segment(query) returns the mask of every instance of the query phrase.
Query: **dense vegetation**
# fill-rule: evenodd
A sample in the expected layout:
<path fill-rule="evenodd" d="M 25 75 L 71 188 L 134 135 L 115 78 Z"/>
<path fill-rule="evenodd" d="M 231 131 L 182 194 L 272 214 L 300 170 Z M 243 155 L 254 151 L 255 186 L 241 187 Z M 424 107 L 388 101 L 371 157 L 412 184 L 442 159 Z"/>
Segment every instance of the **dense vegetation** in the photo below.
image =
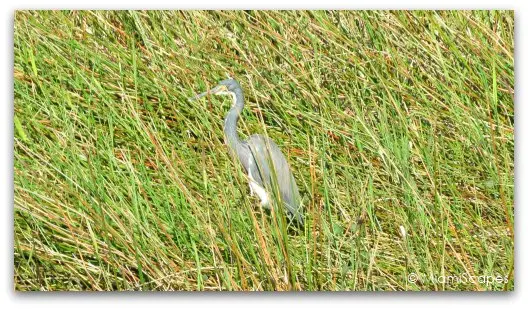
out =
<path fill-rule="evenodd" d="M 514 78 L 514 13 L 499 11 L 281 11 L 176 11 L 84 12 L 18 11 L 15 15 L 14 52 L 15 167 L 14 244 L 15 290 L 513 290 Z M 306 221 L 303 230 L 287 229 L 281 216 L 259 209 L 257 198 L 250 197 L 246 176 L 228 152 L 223 139 L 223 118 L 229 108 L 230 98 L 214 97 L 188 103 L 187 98 L 211 87 L 230 74 L 244 87 L 247 104 L 238 127 L 241 135 L 266 134 L 276 141 L 290 162 L 303 198 Z M 486 283 L 477 276 L 507 277 Z M 466 277 L 458 281 L 447 276 Z"/>

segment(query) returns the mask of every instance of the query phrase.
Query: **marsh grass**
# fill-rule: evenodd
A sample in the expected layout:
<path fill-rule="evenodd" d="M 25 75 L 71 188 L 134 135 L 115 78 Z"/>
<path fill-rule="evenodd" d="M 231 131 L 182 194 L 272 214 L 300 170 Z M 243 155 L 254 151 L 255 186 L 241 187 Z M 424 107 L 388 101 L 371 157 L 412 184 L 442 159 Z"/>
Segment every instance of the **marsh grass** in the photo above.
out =
<path fill-rule="evenodd" d="M 513 261 L 514 109 L 513 11 L 351 11 L 236 11 L 139 11 L 103 12 L 19 11 L 15 13 L 14 44 L 14 189 L 14 278 L 16 290 L 514 290 Z M 223 118 L 229 107 L 229 99 L 214 97 L 188 103 L 187 98 L 213 86 L 229 73 L 243 84 L 247 103 L 239 127 L 240 135 L 266 134 L 276 141 L 290 162 L 304 201 L 305 229 L 289 231 L 281 215 L 260 210 L 257 199 L 249 197 L 248 182 L 239 164 L 231 159 L 223 140 Z M 507 277 L 509 282 L 436 282 L 432 277 L 461 275 Z M 406 279 L 413 273 L 420 277 L 414 283 Z"/>

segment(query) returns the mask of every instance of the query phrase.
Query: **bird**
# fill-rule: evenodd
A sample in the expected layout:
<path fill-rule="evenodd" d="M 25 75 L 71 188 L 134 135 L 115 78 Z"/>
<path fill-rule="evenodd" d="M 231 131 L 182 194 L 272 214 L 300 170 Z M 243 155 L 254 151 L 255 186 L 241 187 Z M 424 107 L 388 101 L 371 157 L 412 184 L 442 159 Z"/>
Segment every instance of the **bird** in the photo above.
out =
<path fill-rule="evenodd" d="M 234 79 L 229 78 L 219 82 L 217 86 L 190 99 L 192 101 L 211 94 L 218 95 L 230 95 L 232 99 L 232 105 L 224 120 L 224 133 L 227 145 L 230 149 L 232 154 L 237 157 L 248 177 L 251 196 L 257 195 L 260 199 L 261 206 L 266 209 L 271 209 L 270 202 L 270 191 L 276 186 L 287 215 L 290 220 L 295 220 L 302 226 L 304 221 L 300 195 L 294 176 L 284 155 L 273 140 L 265 136 L 258 134 L 251 135 L 247 140 L 241 140 L 237 130 L 237 123 L 244 106 L 244 96 L 240 83 Z"/>

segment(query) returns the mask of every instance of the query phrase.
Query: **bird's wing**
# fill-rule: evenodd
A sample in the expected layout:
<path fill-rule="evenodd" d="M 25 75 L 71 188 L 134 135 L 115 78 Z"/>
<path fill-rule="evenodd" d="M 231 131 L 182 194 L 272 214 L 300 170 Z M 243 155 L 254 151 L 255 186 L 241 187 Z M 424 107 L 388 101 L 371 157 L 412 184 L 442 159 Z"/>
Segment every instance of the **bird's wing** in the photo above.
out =
<path fill-rule="evenodd" d="M 247 142 L 253 156 L 254 160 L 253 164 L 256 172 L 251 174 L 258 174 L 260 179 L 254 176 L 255 180 L 264 187 L 272 184 L 276 176 L 277 185 L 283 201 L 290 212 L 297 215 L 300 205 L 300 195 L 294 178 L 286 159 L 276 144 L 270 139 L 259 134 L 250 136 Z M 272 166 L 275 172 L 273 174 L 271 168 Z"/>

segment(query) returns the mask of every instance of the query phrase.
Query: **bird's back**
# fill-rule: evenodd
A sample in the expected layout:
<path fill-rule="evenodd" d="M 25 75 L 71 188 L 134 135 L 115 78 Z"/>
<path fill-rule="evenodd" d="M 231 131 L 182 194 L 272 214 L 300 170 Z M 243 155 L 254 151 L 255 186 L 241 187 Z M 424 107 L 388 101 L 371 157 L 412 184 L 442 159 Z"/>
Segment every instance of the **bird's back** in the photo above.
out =
<path fill-rule="evenodd" d="M 287 210 L 297 218 L 302 224 L 302 212 L 300 208 L 300 195 L 293 175 L 286 159 L 276 144 L 270 139 L 264 136 L 256 134 L 251 136 L 247 141 L 255 162 L 243 166 L 247 169 L 251 169 L 252 174 L 256 182 L 263 187 L 269 186 L 273 186 L 272 181 L 277 180 L 276 184 L 281 195 L 282 200 L 286 206 Z M 271 168 L 275 168 L 273 173 Z"/>

